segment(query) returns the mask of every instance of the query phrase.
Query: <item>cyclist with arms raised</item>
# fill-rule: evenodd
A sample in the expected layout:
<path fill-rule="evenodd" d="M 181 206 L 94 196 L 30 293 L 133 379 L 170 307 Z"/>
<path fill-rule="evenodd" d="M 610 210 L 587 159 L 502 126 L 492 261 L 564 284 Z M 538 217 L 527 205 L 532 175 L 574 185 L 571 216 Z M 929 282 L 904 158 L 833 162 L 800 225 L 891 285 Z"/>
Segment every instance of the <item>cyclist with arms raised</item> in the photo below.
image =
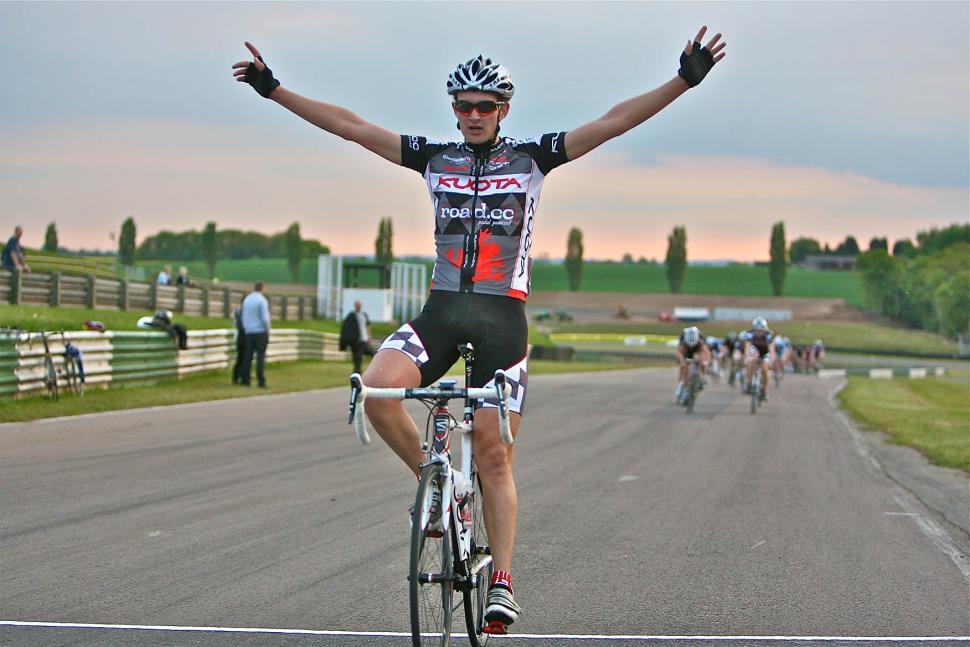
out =
<path fill-rule="evenodd" d="M 429 298 L 421 314 L 384 341 L 362 379 L 367 386 L 393 388 L 425 386 L 435 382 L 457 361 L 459 343 L 472 342 L 476 352 L 472 387 L 483 387 L 497 369 L 505 369 L 512 387 L 510 403 L 512 435 L 518 432 L 527 383 L 527 325 L 524 304 L 529 291 L 532 240 L 536 207 L 543 178 L 556 167 L 579 157 L 644 122 L 700 82 L 725 53 L 718 33 L 702 47 L 705 26 L 683 50 L 677 76 L 653 90 L 618 104 L 600 118 L 567 132 L 549 132 L 533 139 L 519 140 L 499 136 L 499 123 L 508 116 L 515 87 L 507 69 L 480 55 L 458 66 L 447 79 L 447 89 L 462 138 L 448 144 L 413 135 L 400 135 L 368 122 L 344 108 L 306 98 L 279 84 L 253 44 L 245 43 L 254 59 L 233 65 L 235 80 L 249 84 L 259 93 L 321 129 L 358 144 L 394 164 L 410 168 L 424 176 L 434 205 L 436 257 Z M 488 596 L 486 618 L 493 633 L 502 633 L 522 612 L 512 596 L 510 575 L 516 526 L 517 498 L 512 472 L 513 448 L 500 443 L 496 406 L 484 401 L 475 413 L 474 454 L 482 484 L 486 527 L 495 568 Z M 418 429 L 399 400 L 366 400 L 365 410 L 375 430 L 416 475 L 423 457 Z"/>

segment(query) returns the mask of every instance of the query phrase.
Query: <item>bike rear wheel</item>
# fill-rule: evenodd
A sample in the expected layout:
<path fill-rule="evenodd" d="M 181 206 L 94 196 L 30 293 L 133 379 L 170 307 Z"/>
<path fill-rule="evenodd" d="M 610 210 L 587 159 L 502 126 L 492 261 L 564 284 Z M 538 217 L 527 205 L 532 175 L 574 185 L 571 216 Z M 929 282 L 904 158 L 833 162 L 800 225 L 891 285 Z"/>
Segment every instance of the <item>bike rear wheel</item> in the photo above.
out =
<path fill-rule="evenodd" d="M 44 380 L 48 393 L 53 400 L 58 400 L 59 398 L 56 368 L 51 357 L 45 357 L 45 373 Z"/>
<path fill-rule="evenodd" d="M 413 646 L 432 645 L 443 647 L 449 646 L 452 623 L 454 584 L 454 570 L 451 533 L 445 533 L 440 537 L 428 537 L 426 531 L 428 511 L 434 485 L 440 488 L 443 477 L 443 465 L 433 463 L 422 470 L 412 518 L 409 581 L 410 615 Z"/>
<path fill-rule="evenodd" d="M 485 625 L 484 616 L 487 594 L 493 570 L 492 562 L 484 520 L 481 485 L 478 475 L 474 474 L 474 492 L 472 504 L 471 553 L 468 564 L 473 582 L 471 587 L 462 592 L 467 632 L 472 647 L 483 647 L 487 644 L 489 635 L 483 631 Z"/>

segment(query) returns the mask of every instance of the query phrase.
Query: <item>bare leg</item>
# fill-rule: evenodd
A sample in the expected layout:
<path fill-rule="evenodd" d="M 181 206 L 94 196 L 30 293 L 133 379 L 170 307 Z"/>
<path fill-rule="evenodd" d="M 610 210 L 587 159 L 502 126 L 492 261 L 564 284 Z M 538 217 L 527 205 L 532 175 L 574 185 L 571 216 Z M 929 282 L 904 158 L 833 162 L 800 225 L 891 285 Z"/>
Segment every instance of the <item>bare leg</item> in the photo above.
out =
<path fill-rule="evenodd" d="M 421 440 L 416 425 L 400 400 L 368 399 L 364 402 L 366 413 L 375 430 L 387 444 L 404 462 L 410 471 L 417 475 L 419 471 L 418 465 L 425 459 L 421 449 Z M 416 387 L 420 385 L 420 371 L 408 356 L 394 349 L 386 349 L 377 353 L 364 374 L 363 381 L 366 386 L 380 388 Z"/>
<path fill-rule="evenodd" d="M 497 408 L 481 408 L 475 414 L 473 438 L 474 459 L 482 482 L 485 523 L 495 570 L 510 571 L 516 530 L 517 496 L 512 471 L 514 459 L 514 445 L 509 446 L 502 444 L 499 433 Z M 517 435 L 521 418 L 518 414 L 510 413 L 510 420 L 513 437 Z"/>

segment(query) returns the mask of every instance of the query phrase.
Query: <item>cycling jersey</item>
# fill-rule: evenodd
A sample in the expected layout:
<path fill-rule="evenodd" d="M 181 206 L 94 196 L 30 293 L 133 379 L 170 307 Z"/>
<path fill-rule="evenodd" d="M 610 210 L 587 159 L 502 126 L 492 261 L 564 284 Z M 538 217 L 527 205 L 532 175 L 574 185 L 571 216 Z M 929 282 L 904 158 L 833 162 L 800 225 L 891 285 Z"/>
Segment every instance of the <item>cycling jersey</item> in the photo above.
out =
<path fill-rule="evenodd" d="M 530 291 L 531 257 L 536 209 L 543 180 L 550 171 L 568 161 L 564 147 L 565 132 L 545 134 L 527 141 L 501 137 L 492 147 L 474 147 L 464 142 L 441 143 L 416 136 L 402 135 L 402 165 L 421 173 L 425 178 L 434 208 L 436 257 L 430 289 L 457 292 L 472 292 L 513 297 L 525 301 Z"/>
<path fill-rule="evenodd" d="M 770 331 L 765 331 L 765 335 L 760 339 L 755 336 L 755 331 L 751 330 L 746 333 L 747 334 L 746 341 L 758 350 L 759 354 L 763 359 L 771 350 L 771 346 L 774 339 L 774 334 Z"/>
<path fill-rule="evenodd" d="M 693 347 L 688 346 L 685 342 L 683 332 L 679 338 L 679 348 L 685 359 L 692 359 L 695 354 L 704 349 L 709 349 L 706 343 L 703 339 L 699 340 L 697 344 Z"/>

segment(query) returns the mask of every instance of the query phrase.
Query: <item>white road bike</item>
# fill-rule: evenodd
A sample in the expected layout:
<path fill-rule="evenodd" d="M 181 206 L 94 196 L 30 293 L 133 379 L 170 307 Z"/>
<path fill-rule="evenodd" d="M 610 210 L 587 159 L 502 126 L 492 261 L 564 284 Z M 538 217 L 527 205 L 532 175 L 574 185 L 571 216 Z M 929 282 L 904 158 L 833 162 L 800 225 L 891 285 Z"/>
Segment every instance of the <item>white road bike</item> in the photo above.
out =
<path fill-rule="evenodd" d="M 513 441 L 508 414 L 508 400 L 511 390 L 503 371 L 496 371 L 494 387 L 462 388 L 453 380 L 441 380 L 438 385 L 424 388 L 372 388 L 364 386 L 358 373 L 351 375 L 350 421 L 361 443 L 368 444 L 370 440 L 364 417 L 363 404 L 367 398 L 417 399 L 429 409 L 423 450 L 428 458 L 421 465 L 421 474 L 412 513 L 409 576 L 410 621 L 413 646 L 434 645 L 445 647 L 450 644 L 453 614 L 463 606 L 467 634 L 472 647 L 484 647 L 490 636 L 485 630 L 484 610 L 493 567 L 483 516 L 481 483 L 473 460 L 472 441 L 475 401 L 485 399 L 498 406 L 500 434 L 503 442 L 510 445 Z M 451 461 L 451 432 L 455 430 L 461 431 L 461 467 L 456 470 Z M 465 365 L 465 385 L 470 383 L 474 357 L 471 343 L 459 346 Z M 464 399 L 464 413 L 460 421 L 449 412 L 448 403 L 454 399 Z M 461 601 L 455 602 L 455 592 L 461 593 Z"/>

